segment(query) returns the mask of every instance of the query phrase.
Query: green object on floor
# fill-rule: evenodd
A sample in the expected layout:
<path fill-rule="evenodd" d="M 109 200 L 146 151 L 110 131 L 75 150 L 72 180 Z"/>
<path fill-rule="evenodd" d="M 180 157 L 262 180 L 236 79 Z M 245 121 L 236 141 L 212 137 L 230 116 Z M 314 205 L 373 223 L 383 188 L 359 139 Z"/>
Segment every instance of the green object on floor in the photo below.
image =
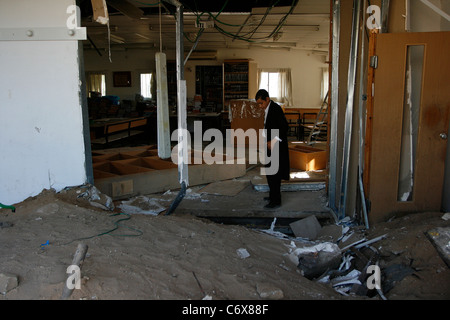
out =
<path fill-rule="evenodd" d="M 14 211 L 15 213 L 15 207 L 13 206 L 5 205 L 0 203 L 0 208 L 2 208 L 11 209 L 13 213 Z"/>

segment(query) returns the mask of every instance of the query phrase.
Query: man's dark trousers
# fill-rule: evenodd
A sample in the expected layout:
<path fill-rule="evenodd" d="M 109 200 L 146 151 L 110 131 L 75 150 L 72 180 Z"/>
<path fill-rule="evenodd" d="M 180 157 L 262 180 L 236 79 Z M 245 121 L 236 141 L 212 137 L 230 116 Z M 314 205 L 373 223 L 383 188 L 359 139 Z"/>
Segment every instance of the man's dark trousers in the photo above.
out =
<path fill-rule="evenodd" d="M 276 204 L 281 204 L 281 178 L 279 174 L 274 174 L 276 175 L 268 175 L 266 176 L 268 184 L 270 191 L 269 193 L 270 201 Z"/>

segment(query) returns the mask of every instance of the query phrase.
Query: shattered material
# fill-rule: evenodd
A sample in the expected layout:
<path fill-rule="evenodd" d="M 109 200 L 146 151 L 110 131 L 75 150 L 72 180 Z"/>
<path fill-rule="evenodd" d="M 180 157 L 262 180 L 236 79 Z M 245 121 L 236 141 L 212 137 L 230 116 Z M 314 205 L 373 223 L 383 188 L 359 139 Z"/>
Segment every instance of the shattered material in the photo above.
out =
<path fill-rule="evenodd" d="M 274 218 L 274 219 L 272 223 L 270 228 L 268 229 L 259 230 L 262 232 L 270 235 L 280 239 L 288 239 L 288 236 L 284 233 L 277 231 L 274 230 L 277 219 L 278 218 Z"/>
<path fill-rule="evenodd" d="M 149 198 L 145 196 L 139 196 L 127 201 L 123 201 L 119 207 L 124 213 L 131 214 L 138 214 L 157 215 L 167 209 L 162 206 L 155 200 Z"/>
<path fill-rule="evenodd" d="M 294 233 L 295 238 L 290 237 L 283 233 L 274 231 L 276 217 L 272 223 L 270 229 L 261 231 L 281 239 L 291 239 L 286 257 L 299 268 L 304 277 L 322 283 L 328 284 L 339 293 L 346 296 L 351 295 L 367 295 L 369 291 L 365 282 L 368 276 L 367 271 L 368 266 L 377 264 L 379 255 L 378 251 L 370 245 L 385 238 L 386 234 L 371 239 L 367 239 L 360 228 L 347 217 L 334 225 L 320 226 L 319 222 L 312 216 L 319 226 L 315 228 L 314 234 L 307 238 L 302 231 L 310 232 L 307 221 L 309 217 L 290 224 L 291 228 L 299 226 Z M 385 298 L 381 290 L 377 290 L 380 297 Z"/>
<path fill-rule="evenodd" d="M 338 246 L 332 243 L 319 243 L 311 246 L 297 247 L 294 241 L 291 241 L 289 248 L 290 248 L 288 256 L 290 260 L 296 264 L 306 278 L 313 279 L 318 277 L 328 270 L 337 268 L 340 264 L 341 260 L 341 252 Z"/>
<path fill-rule="evenodd" d="M 441 257 L 449 268 L 450 266 L 450 227 L 444 228 L 439 227 L 432 230 L 428 231 L 426 235 L 435 247 Z"/>
<path fill-rule="evenodd" d="M 113 211 L 115 208 L 112 198 L 105 194 L 104 194 L 97 188 L 94 185 L 86 184 L 81 186 L 71 187 L 67 187 L 59 193 L 64 194 L 76 193 L 78 201 L 79 200 L 85 201 L 92 206 L 102 209 L 102 210 Z"/>

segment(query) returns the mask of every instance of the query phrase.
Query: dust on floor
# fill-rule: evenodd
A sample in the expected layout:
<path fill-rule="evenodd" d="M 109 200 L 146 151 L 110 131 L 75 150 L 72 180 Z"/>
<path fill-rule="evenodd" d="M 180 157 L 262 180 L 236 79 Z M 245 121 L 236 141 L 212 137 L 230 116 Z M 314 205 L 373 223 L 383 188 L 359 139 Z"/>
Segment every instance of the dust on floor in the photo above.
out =
<path fill-rule="evenodd" d="M 249 300 L 272 299 L 299 300 L 337 300 L 362 299 L 354 296 L 344 296 L 335 291 L 330 285 L 305 278 L 298 267 L 288 258 L 289 241 L 241 226 L 219 224 L 187 214 L 174 214 L 170 216 L 137 214 L 125 215 L 95 207 L 86 200 L 71 193 L 56 192 L 46 190 L 36 197 L 32 197 L 16 205 L 16 211 L 0 209 L 0 220 L 3 224 L 0 231 L 0 273 L 18 279 L 18 285 L 0 296 L 3 300 L 40 299 L 60 299 L 68 275 L 66 271 L 72 260 L 78 243 L 88 244 L 88 251 L 81 269 L 81 289 L 75 289 L 69 299 L 106 300 L 156 299 L 167 300 L 200 300 L 206 298 L 216 300 Z M 386 238 L 374 244 L 381 254 L 380 266 L 406 265 L 414 271 L 392 281 L 392 287 L 386 294 L 387 299 L 450 299 L 450 271 L 424 233 L 433 227 L 449 227 L 450 222 L 441 219 L 442 213 L 425 213 L 405 216 L 372 226 L 367 233 L 369 239 L 387 233 Z M 381 299 L 377 296 L 363 299 Z"/>

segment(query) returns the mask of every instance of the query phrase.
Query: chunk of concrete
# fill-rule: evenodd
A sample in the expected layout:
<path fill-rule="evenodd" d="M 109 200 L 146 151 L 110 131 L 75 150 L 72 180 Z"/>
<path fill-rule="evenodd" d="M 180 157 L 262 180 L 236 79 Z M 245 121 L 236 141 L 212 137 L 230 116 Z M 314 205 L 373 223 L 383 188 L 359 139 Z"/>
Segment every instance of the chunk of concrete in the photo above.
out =
<path fill-rule="evenodd" d="M 18 277 L 10 274 L 0 273 L 0 293 L 4 295 L 11 290 L 17 287 L 18 285 Z"/>
<path fill-rule="evenodd" d="M 282 290 L 276 287 L 266 284 L 257 284 L 257 288 L 256 288 L 259 295 L 262 299 L 275 300 L 279 300 L 284 298 L 284 294 Z"/>
<path fill-rule="evenodd" d="M 288 256 L 291 261 L 302 271 L 303 276 L 311 280 L 318 277 L 328 270 L 334 270 L 340 266 L 342 258 L 342 254 L 340 249 L 336 244 L 329 242 L 321 242 L 311 246 L 305 245 L 299 247 L 292 241 L 288 248 L 290 248 Z"/>
<path fill-rule="evenodd" d="M 324 251 L 320 251 L 316 253 L 309 253 L 303 254 L 299 256 L 299 263 L 298 268 L 302 270 L 303 276 L 310 280 L 314 279 L 318 277 L 324 273 L 329 270 L 333 270 L 338 268 L 341 262 L 342 256 L 340 250 L 330 252 Z"/>
<path fill-rule="evenodd" d="M 316 239 L 321 229 L 321 226 L 316 217 L 316 216 L 312 215 L 308 217 L 292 223 L 291 222 L 290 227 L 296 237 L 298 237 L 312 240 Z"/>

